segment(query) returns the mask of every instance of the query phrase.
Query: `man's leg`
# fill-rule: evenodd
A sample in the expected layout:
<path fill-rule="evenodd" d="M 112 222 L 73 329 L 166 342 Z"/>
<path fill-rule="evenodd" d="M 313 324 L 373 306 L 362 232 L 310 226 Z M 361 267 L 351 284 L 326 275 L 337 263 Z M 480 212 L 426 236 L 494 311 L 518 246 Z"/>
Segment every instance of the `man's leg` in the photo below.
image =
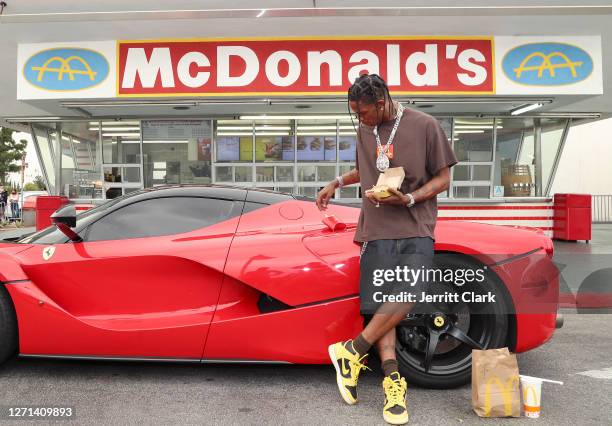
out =
<path fill-rule="evenodd" d="M 414 305 L 413 303 L 384 303 L 372 317 L 371 321 L 367 325 L 362 332 L 361 335 L 366 341 L 372 344 L 377 342 L 390 332 L 395 332 L 395 328 L 398 323 L 403 320 L 410 311 Z"/>
<path fill-rule="evenodd" d="M 392 329 L 375 343 L 378 350 L 381 361 L 381 365 L 385 376 L 389 376 L 392 372 L 398 372 L 398 366 L 396 358 L 395 345 L 396 337 L 395 333 L 395 329 Z"/>

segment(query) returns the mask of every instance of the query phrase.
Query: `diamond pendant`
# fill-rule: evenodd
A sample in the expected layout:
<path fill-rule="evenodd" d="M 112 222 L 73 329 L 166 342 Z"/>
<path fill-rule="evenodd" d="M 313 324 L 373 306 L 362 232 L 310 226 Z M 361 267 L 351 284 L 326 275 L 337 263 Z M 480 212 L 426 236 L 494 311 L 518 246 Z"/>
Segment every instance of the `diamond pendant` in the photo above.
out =
<path fill-rule="evenodd" d="M 376 161 L 376 165 L 377 169 L 381 172 L 385 172 L 389 167 L 389 160 L 386 154 L 382 152 L 381 152 Z"/>

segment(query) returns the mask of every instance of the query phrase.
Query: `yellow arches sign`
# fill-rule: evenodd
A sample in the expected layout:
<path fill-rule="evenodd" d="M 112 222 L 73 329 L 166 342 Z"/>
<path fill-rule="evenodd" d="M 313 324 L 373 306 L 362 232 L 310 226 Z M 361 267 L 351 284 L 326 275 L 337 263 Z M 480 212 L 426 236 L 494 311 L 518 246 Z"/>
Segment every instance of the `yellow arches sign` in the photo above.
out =
<path fill-rule="evenodd" d="M 75 78 L 75 74 L 87 75 L 91 81 L 94 81 L 97 74 L 97 72 L 93 71 L 88 63 L 81 56 L 71 56 L 67 58 L 63 58 L 59 56 L 54 56 L 44 62 L 43 66 L 33 66 L 31 70 L 38 71 L 37 81 L 41 82 L 46 72 L 58 73 L 57 77 L 61 81 L 66 73 L 73 82 Z M 77 61 L 82 65 L 84 69 L 72 69 L 70 65 L 71 61 Z M 60 68 L 51 68 L 50 65 L 55 62 L 59 62 Z"/>

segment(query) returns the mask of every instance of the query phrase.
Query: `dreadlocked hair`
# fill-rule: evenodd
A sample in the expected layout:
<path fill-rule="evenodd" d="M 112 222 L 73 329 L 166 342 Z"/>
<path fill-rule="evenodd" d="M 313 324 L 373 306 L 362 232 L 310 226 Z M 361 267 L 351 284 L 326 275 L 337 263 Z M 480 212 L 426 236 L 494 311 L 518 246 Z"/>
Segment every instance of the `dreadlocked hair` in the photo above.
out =
<path fill-rule="evenodd" d="M 348 96 L 347 107 L 354 128 L 357 133 L 361 131 L 361 124 L 359 127 L 359 131 L 357 130 L 350 107 L 350 102 L 361 102 L 367 104 L 375 104 L 379 99 L 384 99 L 386 107 L 390 110 L 392 107 L 393 102 L 387 85 L 383 78 L 376 74 L 366 74 L 368 73 L 358 76 L 348 90 Z"/>
<path fill-rule="evenodd" d="M 356 78 L 354 82 L 348 90 L 348 101 L 352 101 L 363 102 L 368 104 L 372 104 L 381 99 L 392 100 L 386 83 L 378 74 L 363 74 Z"/>

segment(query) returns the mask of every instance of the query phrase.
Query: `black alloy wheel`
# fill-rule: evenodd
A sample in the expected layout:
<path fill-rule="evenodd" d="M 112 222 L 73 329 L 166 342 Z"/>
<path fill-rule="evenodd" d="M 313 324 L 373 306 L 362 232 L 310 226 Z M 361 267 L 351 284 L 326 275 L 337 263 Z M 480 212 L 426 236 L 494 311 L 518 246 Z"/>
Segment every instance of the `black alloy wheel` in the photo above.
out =
<path fill-rule="evenodd" d="M 458 293 L 459 303 L 432 303 L 417 305 L 396 328 L 396 353 L 400 370 L 409 383 L 428 388 L 450 388 L 460 386 L 469 382 L 471 377 L 471 349 L 497 348 L 505 346 L 509 328 L 509 315 L 511 303 L 507 291 L 499 279 L 490 271 L 486 271 L 484 282 L 465 284 L 459 287 L 453 283 L 432 283 L 430 288 L 433 294 Z M 436 260 L 437 267 L 446 269 L 469 268 L 479 267 L 467 258 L 460 256 L 446 256 Z M 482 303 L 461 301 L 461 296 L 464 292 L 468 294 L 495 294 L 496 303 Z"/>

